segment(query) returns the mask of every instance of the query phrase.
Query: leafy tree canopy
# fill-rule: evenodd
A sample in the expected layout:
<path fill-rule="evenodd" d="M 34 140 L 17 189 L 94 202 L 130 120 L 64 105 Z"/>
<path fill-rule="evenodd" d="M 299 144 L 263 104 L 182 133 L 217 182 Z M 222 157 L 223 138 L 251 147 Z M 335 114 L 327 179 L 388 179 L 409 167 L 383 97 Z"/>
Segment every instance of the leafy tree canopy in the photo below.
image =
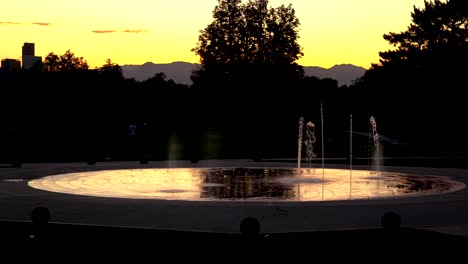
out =
<path fill-rule="evenodd" d="M 406 31 L 398 33 L 391 32 L 384 35 L 384 39 L 388 41 L 395 49 L 380 52 L 380 63 L 373 65 L 355 85 L 352 102 L 356 102 L 354 108 L 364 112 L 379 112 L 386 117 L 387 127 L 403 127 L 409 131 L 419 131 L 430 128 L 435 124 L 437 132 L 438 136 L 446 145 L 448 141 L 456 141 L 461 138 L 462 122 L 466 111 L 463 111 L 467 81 L 466 77 L 468 56 L 468 0 L 450 0 L 444 1 L 432 0 L 424 2 L 424 6 L 420 8 L 415 7 L 411 13 L 412 21 Z M 434 142 L 432 130 L 430 133 L 415 133 L 412 140 L 423 142 L 422 146 Z M 442 124 L 443 129 L 437 129 Z"/>
<path fill-rule="evenodd" d="M 58 55 L 52 52 L 47 55 L 43 62 L 42 69 L 47 72 L 54 72 L 58 71 L 67 72 L 78 70 L 87 70 L 89 67 L 86 61 L 81 57 L 76 57 L 74 53 L 68 50 L 62 55 Z"/>
<path fill-rule="evenodd" d="M 199 55 L 202 64 L 209 64 L 214 63 L 218 64 L 257 63 L 293 63 L 303 55 L 301 46 L 297 43 L 299 20 L 295 16 L 295 12 L 291 5 L 268 9 L 268 0 L 251 0 L 244 4 L 239 0 L 218 0 L 219 4 L 213 12 L 214 21 L 203 30 L 201 32 L 197 45 L 192 51 Z"/>
<path fill-rule="evenodd" d="M 373 80 L 381 78 L 398 78 L 394 74 L 400 74 L 401 79 L 416 78 L 418 82 L 424 80 L 430 84 L 436 77 L 440 82 L 450 80 L 455 83 L 457 78 L 461 76 L 460 72 L 467 69 L 465 65 L 468 58 L 468 2 L 463 0 L 449 0 L 445 2 L 436 0 L 426 1 L 423 8 L 414 7 L 411 17 L 412 21 L 406 31 L 398 33 L 390 32 L 382 37 L 397 49 L 380 52 L 380 64 L 373 64 L 371 70 L 365 74 L 364 79 Z"/>
<path fill-rule="evenodd" d="M 239 80 L 243 78 L 249 79 L 253 75 L 258 75 L 259 64 L 263 69 L 263 74 L 271 74 L 272 67 L 282 66 L 282 70 L 288 71 L 297 77 L 303 77 L 303 69 L 295 63 L 303 54 L 302 49 L 298 42 L 298 28 L 300 24 L 291 5 L 268 8 L 268 0 L 250 0 L 243 4 L 241 0 L 218 0 L 218 4 L 213 11 L 213 22 L 201 31 L 196 47 L 191 50 L 199 56 L 203 67 L 200 71 L 213 70 L 217 74 L 232 79 Z M 204 73 L 199 71 L 192 76 L 194 82 L 204 77 Z M 264 65 L 269 65 L 270 69 L 265 70 Z"/>

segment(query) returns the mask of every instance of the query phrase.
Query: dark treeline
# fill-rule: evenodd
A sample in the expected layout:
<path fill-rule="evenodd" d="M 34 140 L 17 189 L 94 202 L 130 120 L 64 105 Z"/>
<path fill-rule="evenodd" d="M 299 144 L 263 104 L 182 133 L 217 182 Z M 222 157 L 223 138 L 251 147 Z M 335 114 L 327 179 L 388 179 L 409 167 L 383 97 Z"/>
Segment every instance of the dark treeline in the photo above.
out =
<path fill-rule="evenodd" d="M 426 1 L 423 8 L 414 8 L 411 14 L 412 20 L 406 31 L 397 33 L 391 32 L 383 36 L 395 49 L 380 52 L 380 63 L 374 65 L 351 88 L 353 92 L 353 101 L 367 101 L 368 109 L 372 109 L 380 122 L 385 128 L 383 133 L 396 135 L 409 143 L 411 147 L 423 154 L 441 156 L 460 155 L 467 155 L 467 147 L 466 130 L 463 122 L 466 118 L 465 96 L 467 85 L 466 73 L 468 72 L 468 5 L 466 1 L 457 0 L 441 1 Z"/>
<path fill-rule="evenodd" d="M 1 74 L 0 80 L 3 102 L 1 106 L 2 128 L 15 128 L 21 138 L 22 154 L 26 160 L 48 160 L 52 161 L 83 160 L 94 154 L 99 161 L 108 156 L 114 159 L 138 159 L 143 151 L 151 159 L 189 158 L 193 155 L 203 158 L 218 158 L 295 157 L 297 150 L 298 119 L 302 117 L 315 123 L 318 142 L 314 151 L 320 153 L 321 130 L 320 105 L 323 101 L 326 153 L 328 157 L 345 157 L 348 153 L 349 114 L 353 114 L 353 131 L 370 132 L 369 116 L 375 115 L 380 134 L 399 140 L 410 145 L 386 146 L 386 153 L 394 155 L 462 155 L 463 139 L 462 113 L 457 114 L 455 109 L 462 109 L 462 104 L 454 106 L 455 98 L 445 101 L 428 92 L 412 100 L 413 94 L 401 89 L 381 87 L 378 92 L 357 86 L 349 87 L 338 87 L 336 80 L 307 77 L 285 83 L 270 81 L 260 84 L 254 79 L 212 89 L 178 84 L 166 79 L 162 72 L 143 82 L 116 76 L 108 76 L 99 69 L 65 72 L 43 72 L 21 71 Z M 131 149 L 128 145 L 128 124 L 136 123 L 141 149 Z M 366 157 L 369 145 L 368 138 L 355 136 L 354 154 Z M 172 143 L 181 144 L 175 154 L 169 154 Z M 403 152 L 391 153 L 391 147 Z"/>
<path fill-rule="evenodd" d="M 9 149 L 20 151 L 23 159 L 31 161 L 50 161 L 85 160 L 92 156 L 99 160 L 109 157 L 113 159 L 139 159 L 142 152 L 152 159 L 187 158 L 194 156 L 217 158 L 228 157 L 256 157 L 259 151 L 268 156 L 286 156 L 297 147 L 297 125 L 299 116 L 304 116 L 317 123 L 320 117 L 320 100 L 326 92 L 330 94 L 338 89 L 336 81 L 309 77 L 288 84 L 274 85 L 267 89 L 258 84 L 235 86 L 220 86 L 216 91 L 179 84 L 167 79 L 163 73 L 157 73 L 150 79 L 140 82 L 130 79 L 124 79 L 121 74 L 108 73 L 101 69 L 63 71 L 23 71 L 1 72 L 0 77 L 0 86 L 2 90 L 2 101 L 0 112 L 2 119 L 2 143 L 9 144 Z M 128 125 L 137 124 L 138 149 L 129 147 Z M 176 153 L 168 154 L 173 143 L 182 145 Z M 6 139 L 8 133 L 15 137 Z"/>
<path fill-rule="evenodd" d="M 89 70 L 86 62 L 69 51 L 60 56 L 50 53 L 41 64 L 28 71 L 1 72 L 0 79 L 2 102 L 0 106 L 1 124 L 9 148 L 27 161 L 101 160 L 110 156 L 113 160 L 136 159 L 261 158 L 285 157 L 294 158 L 297 154 L 298 121 L 301 116 L 315 124 L 317 141 L 315 152 L 321 154 L 321 101 L 324 109 L 324 137 L 326 157 L 346 157 L 349 152 L 350 113 L 353 115 L 353 131 L 370 132 L 369 116 L 375 116 L 379 133 L 399 142 L 384 142 L 384 151 L 386 156 L 461 156 L 466 154 L 466 135 L 463 122 L 466 118 L 464 93 L 468 58 L 467 8 L 463 1 L 428 1 L 422 9 L 414 8 L 412 23 L 405 32 L 384 34 L 384 38 L 397 49 L 380 52 L 381 62 L 374 65 L 350 87 L 339 87 L 336 80 L 305 77 L 303 70 L 295 61 L 303 55 L 302 48 L 297 44 L 299 23 L 291 6 L 268 8 L 266 0 L 249 1 L 245 4 L 238 0 L 220 1 L 213 13 L 214 22 L 201 31 L 199 40 L 193 51 L 200 56 L 202 68 L 192 73 L 193 86 L 182 85 L 166 79 L 164 73 L 155 73 L 154 77 L 142 82 L 123 78 L 121 68 L 109 60 L 99 69 Z M 355 156 L 365 157 L 369 155 L 369 137 L 356 135 L 353 141 Z M 136 143 L 129 138 L 129 124 L 136 124 Z"/>

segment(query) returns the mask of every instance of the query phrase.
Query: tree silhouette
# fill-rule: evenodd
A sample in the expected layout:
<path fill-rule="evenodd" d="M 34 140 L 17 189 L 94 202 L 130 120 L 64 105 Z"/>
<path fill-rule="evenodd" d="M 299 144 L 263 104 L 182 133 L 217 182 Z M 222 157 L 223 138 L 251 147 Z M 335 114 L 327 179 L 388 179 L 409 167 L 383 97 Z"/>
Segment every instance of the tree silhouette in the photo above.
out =
<path fill-rule="evenodd" d="M 384 34 L 384 39 L 398 48 L 397 49 L 378 53 L 382 56 L 380 62 L 384 65 L 393 63 L 397 61 L 413 61 L 414 63 L 425 64 L 424 57 L 430 57 L 434 58 L 441 53 L 453 56 L 444 58 L 452 61 L 460 57 L 452 55 L 466 55 L 468 43 L 468 13 L 466 1 L 458 1 L 454 0 L 444 3 L 437 0 L 433 2 L 425 1 L 425 7 L 421 9 L 414 7 L 412 14 L 412 22 L 406 31 L 399 33 L 392 33 Z"/>
<path fill-rule="evenodd" d="M 86 61 L 81 57 L 76 57 L 74 53 L 68 50 L 62 55 L 58 55 L 52 52 L 49 53 L 45 58 L 42 67 L 44 71 L 49 72 L 54 72 L 59 71 L 68 72 L 78 70 L 87 70 L 89 67 Z"/>
<path fill-rule="evenodd" d="M 116 63 L 112 62 L 113 61 L 109 58 L 107 58 L 105 64 L 100 67 L 102 68 L 99 68 L 100 73 L 108 79 L 115 80 L 123 80 L 124 78 L 122 73 L 122 69 L 120 65 Z"/>
<path fill-rule="evenodd" d="M 60 71 L 60 56 L 52 52 L 50 52 L 45 58 L 42 66 L 44 71 L 49 72 Z"/>
<path fill-rule="evenodd" d="M 200 61 L 203 67 L 192 75 L 195 86 L 202 80 L 215 80 L 214 83 L 227 82 L 249 82 L 255 79 L 261 80 L 270 79 L 274 76 L 297 79 L 303 77 L 303 69 L 294 62 L 303 55 L 302 50 L 297 41 L 299 37 L 298 32 L 299 21 L 291 5 L 268 9 L 268 0 L 252 0 L 244 4 L 239 0 L 219 0 L 213 12 L 214 21 L 201 31 L 197 45 L 191 50 L 200 56 Z"/>
<path fill-rule="evenodd" d="M 398 33 L 390 32 L 382 37 L 397 49 L 380 52 L 380 64 L 373 64 L 371 69 L 363 76 L 369 80 L 382 78 L 383 76 L 390 75 L 388 79 L 394 78 L 397 73 L 406 80 L 410 80 L 414 84 L 420 82 L 428 85 L 441 82 L 455 84 L 459 81 L 462 72 L 467 68 L 463 66 L 468 58 L 468 4 L 461 0 L 450 0 L 446 2 L 436 1 L 425 1 L 424 9 L 415 7 L 412 13 L 412 22 L 406 31 Z"/>
<path fill-rule="evenodd" d="M 304 69 L 295 62 L 303 56 L 302 49 L 298 42 L 298 28 L 300 24 L 292 5 L 275 7 L 269 7 L 269 0 L 219 0 L 213 12 L 213 20 L 205 29 L 201 30 L 197 44 L 192 50 L 200 59 L 202 67 L 192 73 L 194 97 L 189 103 L 191 119 L 198 122 L 190 126 L 205 126 L 201 129 L 216 130 L 223 134 L 224 148 L 238 151 L 243 148 L 249 148 L 249 155 L 259 157 L 261 152 L 267 152 L 271 148 L 267 142 L 277 137 L 283 137 L 287 130 L 284 126 L 273 130 L 259 124 L 259 120 L 264 124 L 285 123 L 291 119 L 293 108 L 289 107 L 292 102 L 290 99 L 299 83 L 304 76 Z"/>
<path fill-rule="evenodd" d="M 113 61 L 109 58 L 107 58 L 105 64 L 101 66 L 100 70 L 103 72 L 117 72 L 121 73 L 122 71 L 121 66 L 120 68 L 119 64 L 112 62 Z"/>
<path fill-rule="evenodd" d="M 260 0 L 250 1 L 243 5 L 240 0 L 219 0 L 219 5 L 215 7 L 213 14 L 214 21 L 203 30 L 201 32 L 197 45 L 192 51 L 199 55 L 202 64 L 227 64 L 250 63 L 293 63 L 303 55 L 301 46 L 297 43 L 299 20 L 295 16 L 295 12 L 291 5 L 268 9 L 268 0 Z"/>
<path fill-rule="evenodd" d="M 420 8 L 415 7 L 411 13 L 412 21 L 407 30 L 399 33 L 391 32 L 382 36 L 396 49 L 380 52 L 380 63 L 372 66 L 356 84 L 353 101 L 357 108 L 365 107 L 381 113 L 386 116 L 385 123 L 390 127 L 395 127 L 394 131 L 400 135 L 407 134 L 410 139 L 421 143 L 412 145 L 419 149 L 427 149 L 426 153 L 432 152 L 436 155 L 448 153 L 448 146 L 452 143 L 454 148 L 461 148 L 457 142 L 461 136 L 460 120 L 464 118 L 460 106 L 464 104 L 463 99 L 463 91 L 466 86 L 466 61 L 468 61 L 468 5 L 466 1 L 460 0 L 449 0 L 445 2 L 435 0 L 425 2 L 424 7 Z M 438 137 L 445 140 L 440 149 L 434 145 L 442 143 L 426 144 L 433 140 L 431 133 L 416 133 L 422 129 L 439 122 L 443 122 L 444 128 L 437 131 Z M 378 95 L 384 95 L 386 100 L 379 100 Z M 397 128 L 406 127 L 405 132 Z"/>
<path fill-rule="evenodd" d="M 203 30 L 201 32 L 197 46 L 192 51 L 199 55 L 202 64 L 232 64 L 241 62 L 241 36 L 242 32 L 241 28 L 242 22 L 242 5 L 241 0 L 219 0 L 219 5 L 214 8 L 213 15 L 214 21 Z"/>

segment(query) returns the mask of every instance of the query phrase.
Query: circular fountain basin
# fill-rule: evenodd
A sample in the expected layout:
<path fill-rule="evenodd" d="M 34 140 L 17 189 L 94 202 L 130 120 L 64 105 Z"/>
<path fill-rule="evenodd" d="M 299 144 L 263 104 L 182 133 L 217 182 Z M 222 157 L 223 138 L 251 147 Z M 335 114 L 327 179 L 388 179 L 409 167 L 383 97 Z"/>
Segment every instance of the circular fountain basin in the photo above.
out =
<path fill-rule="evenodd" d="M 141 169 L 107 170 L 87 172 L 79 172 L 48 176 L 30 181 L 28 185 L 34 188 L 53 192 L 101 197 L 144 199 L 203 201 L 249 201 L 264 202 L 321 201 L 365 199 L 388 198 L 441 194 L 461 190 L 466 186 L 462 183 L 452 180 L 446 177 L 418 175 L 390 172 L 378 172 L 362 170 L 324 169 L 260 168 L 170 168 L 166 169 Z"/>

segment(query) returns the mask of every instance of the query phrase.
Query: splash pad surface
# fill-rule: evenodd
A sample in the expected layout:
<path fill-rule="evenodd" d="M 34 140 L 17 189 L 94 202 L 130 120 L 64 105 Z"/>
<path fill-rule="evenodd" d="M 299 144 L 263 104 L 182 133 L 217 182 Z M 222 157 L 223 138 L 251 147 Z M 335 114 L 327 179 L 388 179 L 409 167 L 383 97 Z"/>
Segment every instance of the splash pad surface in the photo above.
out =
<path fill-rule="evenodd" d="M 59 193 L 100 197 L 135 199 L 178 200 L 193 201 L 294 202 L 351 200 L 368 199 L 382 199 L 432 195 L 452 192 L 460 190 L 466 186 L 462 183 L 445 177 L 392 172 L 378 172 L 366 170 L 326 169 L 264 168 L 221 168 L 152 168 L 105 170 L 67 173 L 43 177 L 29 181 L 28 185 L 34 188 Z"/>
<path fill-rule="evenodd" d="M 387 166 L 382 168 L 388 175 L 377 178 L 373 171 L 369 171 L 369 166 L 353 166 L 351 188 L 353 195 L 349 198 L 349 166 L 327 165 L 324 182 L 321 168 L 309 169 L 303 168 L 304 174 L 298 176 L 295 163 L 275 161 L 254 162 L 249 160 L 203 160 L 194 165 L 187 161 L 153 161 L 144 165 L 133 162 L 104 162 L 91 166 L 81 163 L 65 163 L 25 164 L 20 168 L 3 168 L 0 172 L 0 199 L 3 209 L 3 220 L 29 221 L 31 209 L 41 205 L 51 209 L 53 222 L 146 228 L 165 230 L 176 230 L 239 233 L 239 222 L 246 217 L 253 216 L 261 221 L 262 233 L 317 231 L 370 228 L 380 227 L 380 218 L 384 212 L 394 211 L 401 215 L 407 227 L 445 227 L 454 230 L 461 226 L 468 226 L 468 188 L 463 188 L 468 182 L 467 169 Z M 184 183 L 175 188 L 171 183 L 167 189 L 161 188 L 160 197 L 154 197 L 157 189 L 153 182 L 156 178 L 154 172 L 192 169 L 205 176 L 208 170 L 212 178 L 186 177 L 190 184 Z M 380 191 L 392 189 L 382 187 L 399 177 L 403 178 L 403 185 L 416 187 L 409 193 L 400 192 L 396 195 L 375 196 L 358 196 L 359 180 L 367 193 L 377 193 L 377 182 Z M 257 193 L 261 190 L 265 193 L 290 194 L 289 200 L 282 200 L 277 196 L 263 197 Z M 240 172 L 248 171 L 251 177 L 225 177 L 224 174 L 234 173 L 235 169 Z M 343 191 L 340 197 L 332 193 L 332 186 L 340 186 Z M 125 195 L 110 197 L 109 191 L 117 192 L 119 185 Z M 237 183 L 237 190 L 223 181 L 234 178 Z M 197 198 L 193 200 L 182 196 L 188 194 L 191 189 Z M 245 193 L 244 198 L 234 199 L 230 194 Z M 132 181 L 123 181 L 131 172 L 135 173 Z M 128 199 L 130 190 L 137 191 L 138 195 Z M 60 192 L 54 187 L 68 189 L 69 193 Z M 301 200 L 296 196 L 298 192 L 309 200 Z M 447 188 L 438 188 L 439 179 Z M 101 180 L 97 181 L 91 175 L 101 175 Z M 92 193 L 84 194 L 84 189 L 94 189 Z M 417 190 L 421 185 L 425 181 L 427 188 Z M 105 179 L 106 172 L 112 172 L 112 177 Z M 333 181 L 332 172 L 337 172 L 337 180 Z M 38 184 L 42 189 L 30 187 L 34 183 Z M 397 190 L 406 190 L 401 186 L 395 186 Z M 277 185 L 285 190 L 270 188 Z M 88 177 L 77 177 L 84 172 Z M 104 184 L 107 180 L 116 185 Z M 182 179 L 168 177 L 164 180 Z M 263 175 L 267 168 L 269 176 Z M 143 178 L 138 178 L 136 174 L 142 174 Z M 215 192 L 220 198 L 213 198 Z M 117 171 L 123 178 L 116 176 Z M 286 175 L 287 170 L 293 175 Z M 75 180 L 70 180 L 74 174 Z"/>

